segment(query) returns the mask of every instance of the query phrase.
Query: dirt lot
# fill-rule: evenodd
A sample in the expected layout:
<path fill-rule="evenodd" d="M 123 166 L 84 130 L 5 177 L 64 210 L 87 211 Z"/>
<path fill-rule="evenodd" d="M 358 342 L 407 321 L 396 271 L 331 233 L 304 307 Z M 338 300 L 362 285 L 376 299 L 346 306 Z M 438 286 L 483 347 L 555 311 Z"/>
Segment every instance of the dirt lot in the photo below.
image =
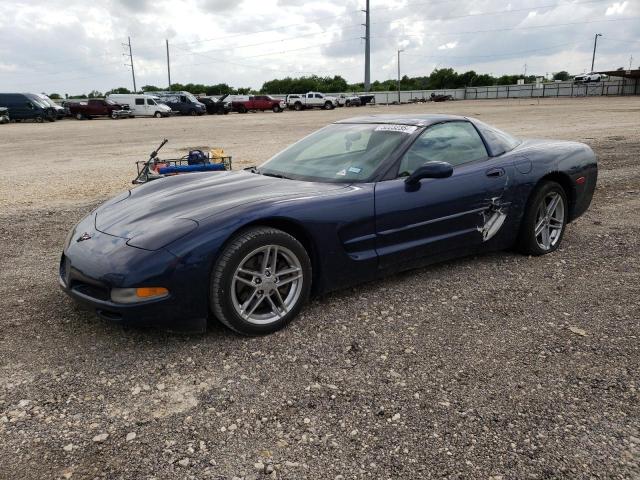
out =
<path fill-rule="evenodd" d="M 49 124 L 15 124 L 0 126 L 0 203 L 0 258 L 0 478 L 213 479 L 281 479 L 552 478 L 640 478 L 640 164 L 640 98 L 485 101 L 388 107 L 163 119 L 66 121 Z M 68 229 L 97 202 L 129 186 L 135 160 L 142 159 L 164 137 L 171 139 L 166 152 L 175 154 L 191 147 L 224 146 L 239 167 L 258 163 L 291 142 L 339 117 L 385 112 L 443 112 L 473 115 L 518 135 L 586 141 L 598 153 L 601 171 L 594 202 L 587 214 L 569 227 L 561 249 L 552 255 L 531 259 L 507 252 L 465 259 L 407 273 L 314 300 L 288 329 L 266 338 L 240 338 L 217 326 L 203 336 L 180 336 L 158 331 L 129 329 L 109 324 L 79 310 L 58 290 L 56 275 L 61 245 Z"/>

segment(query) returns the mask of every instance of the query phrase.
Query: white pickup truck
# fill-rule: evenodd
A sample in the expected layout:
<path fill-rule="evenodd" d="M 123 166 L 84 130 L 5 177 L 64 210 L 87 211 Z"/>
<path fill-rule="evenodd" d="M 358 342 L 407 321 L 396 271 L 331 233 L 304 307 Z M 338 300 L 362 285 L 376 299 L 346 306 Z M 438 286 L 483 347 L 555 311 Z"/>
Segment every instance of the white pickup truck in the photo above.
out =
<path fill-rule="evenodd" d="M 312 108 L 316 107 L 328 110 L 332 109 L 338 106 L 338 101 L 336 97 L 328 96 L 318 92 L 309 92 L 306 94 L 291 94 L 286 96 L 286 103 L 289 108 L 292 108 L 298 111 L 308 108 Z"/>

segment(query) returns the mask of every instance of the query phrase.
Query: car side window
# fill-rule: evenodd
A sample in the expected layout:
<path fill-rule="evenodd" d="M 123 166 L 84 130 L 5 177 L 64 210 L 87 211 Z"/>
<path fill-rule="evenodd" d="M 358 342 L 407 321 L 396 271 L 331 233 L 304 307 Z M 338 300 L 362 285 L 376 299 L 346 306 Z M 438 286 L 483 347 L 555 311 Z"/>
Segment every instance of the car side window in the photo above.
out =
<path fill-rule="evenodd" d="M 319 94 L 315 94 L 315 98 L 317 98 L 321 99 L 322 97 L 323 96 Z"/>
<path fill-rule="evenodd" d="M 453 167 L 482 159 L 487 158 L 488 154 L 484 144 L 477 131 L 468 121 L 454 121 L 431 126 L 416 140 L 405 154 L 401 160 L 398 176 L 407 176 L 428 161 L 440 161 L 450 163 Z"/>
<path fill-rule="evenodd" d="M 136 98 L 135 100 L 135 104 L 138 105 L 144 105 L 144 103 L 145 103 L 143 98 Z"/>

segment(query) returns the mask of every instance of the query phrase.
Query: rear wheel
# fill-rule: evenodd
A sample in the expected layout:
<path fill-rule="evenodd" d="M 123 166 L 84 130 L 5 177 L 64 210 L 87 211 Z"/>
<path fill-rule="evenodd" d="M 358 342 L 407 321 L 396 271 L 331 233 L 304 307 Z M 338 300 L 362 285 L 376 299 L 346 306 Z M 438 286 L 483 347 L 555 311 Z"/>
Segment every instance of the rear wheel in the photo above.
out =
<path fill-rule="evenodd" d="M 525 254 L 538 256 L 553 252 L 559 247 L 565 231 L 568 215 L 568 204 L 566 194 L 561 185 L 553 181 L 544 181 L 533 192 L 527 205 L 527 209 L 521 225 L 518 241 L 518 249 Z"/>
<path fill-rule="evenodd" d="M 296 102 L 294 105 L 294 109 L 297 111 L 301 111 L 303 108 L 302 104 L 300 102 Z"/>
<path fill-rule="evenodd" d="M 236 332 L 246 335 L 257 335 L 271 333 L 283 327 L 297 315 L 309 296 L 311 284 L 311 262 L 305 249 L 294 237 L 278 229 L 267 227 L 255 227 L 242 232 L 232 239 L 220 256 L 213 269 L 211 281 L 211 307 L 216 317 L 224 324 Z"/>
<path fill-rule="evenodd" d="M 80 113 L 77 113 L 75 116 L 76 119 L 79 120 L 83 120 L 84 116 Z"/>

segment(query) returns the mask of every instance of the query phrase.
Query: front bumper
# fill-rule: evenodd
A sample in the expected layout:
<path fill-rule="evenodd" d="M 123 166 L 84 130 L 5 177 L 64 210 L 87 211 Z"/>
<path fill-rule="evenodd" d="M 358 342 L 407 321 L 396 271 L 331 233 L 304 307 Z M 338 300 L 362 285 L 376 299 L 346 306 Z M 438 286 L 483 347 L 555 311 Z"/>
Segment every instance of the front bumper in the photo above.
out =
<path fill-rule="evenodd" d="M 119 118 L 128 118 L 132 116 L 133 116 L 133 112 L 129 110 L 116 110 L 118 111 L 113 111 L 112 110 L 111 115 L 115 115 Z"/>
<path fill-rule="evenodd" d="M 104 319 L 112 322 L 134 326 L 150 326 L 190 332 L 201 332 L 206 330 L 208 315 L 207 281 L 202 281 L 198 274 L 185 267 L 176 256 L 165 250 L 149 251 L 126 245 L 126 239 L 113 236 L 91 229 L 95 215 L 91 215 L 76 227 L 61 257 L 59 268 L 59 283 L 62 290 L 80 305 Z M 170 296 L 131 304 L 121 304 L 111 301 L 111 288 L 158 286 L 169 288 Z M 91 235 L 87 241 L 76 241 L 84 231 Z"/>

